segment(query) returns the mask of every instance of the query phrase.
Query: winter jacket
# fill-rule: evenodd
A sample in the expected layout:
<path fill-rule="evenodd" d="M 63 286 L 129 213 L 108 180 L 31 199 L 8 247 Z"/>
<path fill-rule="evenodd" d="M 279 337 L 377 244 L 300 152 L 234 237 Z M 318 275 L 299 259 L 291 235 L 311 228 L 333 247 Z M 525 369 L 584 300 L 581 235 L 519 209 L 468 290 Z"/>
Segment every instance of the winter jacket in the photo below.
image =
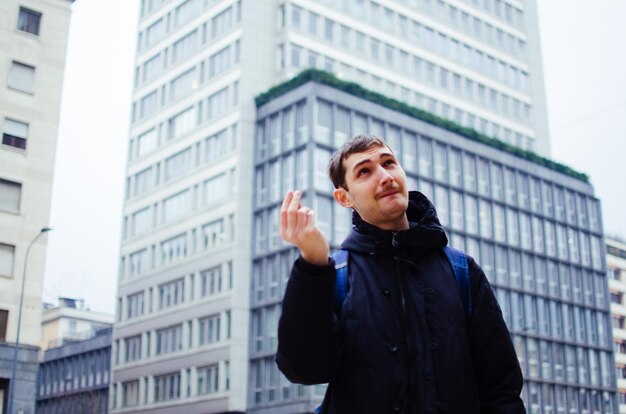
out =
<path fill-rule="evenodd" d="M 365 222 L 354 212 L 353 231 L 340 247 L 349 251 L 348 279 L 349 289 L 339 316 L 334 310 L 335 269 L 331 258 L 326 266 L 313 265 L 299 257 L 294 264 L 285 294 L 278 332 L 277 365 L 290 381 L 303 384 L 329 383 L 322 413 L 332 414 L 374 414 L 393 413 L 416 414 L 447 413 L 455 414 L 492 413 L 513 414 L 526 413 L 520 396 L 523 380 L 517 357 L 495 296 L 483 272 L 472 258 L 468 257 L 473 311 L 467 315 L 450 265 L 442 249 L 447 243 L 447 238 L 430 201 L 422 193 L 412 192 L 407 213 L 411 228 L 400 232 L 384 231 Z"/>

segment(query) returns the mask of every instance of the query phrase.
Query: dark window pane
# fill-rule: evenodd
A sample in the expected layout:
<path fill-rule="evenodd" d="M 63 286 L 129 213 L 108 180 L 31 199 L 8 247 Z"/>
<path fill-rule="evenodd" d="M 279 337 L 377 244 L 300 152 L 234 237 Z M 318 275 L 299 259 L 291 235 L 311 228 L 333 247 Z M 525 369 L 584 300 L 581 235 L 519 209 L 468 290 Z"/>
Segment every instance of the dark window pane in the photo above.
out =
<path fill-rule="evenodd" d="M 41 13 L 33 11 L 23 7 L 20 7 L 18 22 L 18 30 L 24 31 L 35 35 L 39 35 L 39 31 L 41 18 Z"/>

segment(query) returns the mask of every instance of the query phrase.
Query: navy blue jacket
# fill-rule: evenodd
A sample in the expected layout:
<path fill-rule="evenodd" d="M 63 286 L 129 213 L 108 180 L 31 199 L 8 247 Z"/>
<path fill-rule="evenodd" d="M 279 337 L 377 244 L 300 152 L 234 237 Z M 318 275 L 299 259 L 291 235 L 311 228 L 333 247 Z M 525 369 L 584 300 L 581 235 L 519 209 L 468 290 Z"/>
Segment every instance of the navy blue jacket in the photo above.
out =
<path fill-rule="evenodd" d="M 332 260 L 325 266 L 312 265 L 300 258 L 294 263 L 285 294 L 278 332 L 277 365 L 290 381 L 303 384 L 331 383 L 324 401 L 323 413 L 336 414 L 501 413 L 511 414 L 526 413 L 520 395 L 523 382 L 520 368 L 509 334 L 493 292 L 483 272 L 473 259 L 468 256 L 473 312 L 467 319 L 452 269 L 442 249 L 447 243 L 447 237 L 436 216 L 435 209 L 424 195 L 411 192 L 407 213 L 411 229 L 398 232 L 384 231 L 366 223 L 354 212 L 353 231 L 341 246 L 349 252 L 349 290 L 339 318 L 334 311 L 335 272 Z"/>

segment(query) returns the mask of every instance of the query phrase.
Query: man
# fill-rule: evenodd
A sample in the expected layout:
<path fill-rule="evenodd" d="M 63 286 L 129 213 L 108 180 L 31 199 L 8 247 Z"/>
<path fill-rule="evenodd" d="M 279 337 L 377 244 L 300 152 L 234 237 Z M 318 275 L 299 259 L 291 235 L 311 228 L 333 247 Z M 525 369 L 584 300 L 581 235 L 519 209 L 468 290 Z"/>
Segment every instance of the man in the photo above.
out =
<path fill-rule="evenodd" d="M 279 342 L 276 360 L 281 371 L 293 382 L 305 384 L 329 383 L 321 413 L 340 414 L 504 413 L 511 414 L 526 413 L 520 397 L 523 381 L 517 357 L 499 307 L 485 275 L 472 258 L 468 257 L 472 311 L 467 314 L 452 268 L 443 250 L 447 243 L 447 237 L 429 200 L 420 193 L 407 191 L 405 174 L 393 152 L 382 139 L 372 136 L 356 136 L 344 144 L 332 157 L 329 166 L 329 174 L 335 187 L 334 198 L 341 206 L 353 209 L 353 230 L 340 248 L 349 252 L 348 279 L 349 290 L 339 312 L 334 309 L 335 270 L 327 240 L 316 226 L 314 211 L 300 203 L 301 192 L 288 192 L 281 207 L 281 237 L 299 248 L 301 254 L 294 264 L 285 294 L 278 333 Z"/>

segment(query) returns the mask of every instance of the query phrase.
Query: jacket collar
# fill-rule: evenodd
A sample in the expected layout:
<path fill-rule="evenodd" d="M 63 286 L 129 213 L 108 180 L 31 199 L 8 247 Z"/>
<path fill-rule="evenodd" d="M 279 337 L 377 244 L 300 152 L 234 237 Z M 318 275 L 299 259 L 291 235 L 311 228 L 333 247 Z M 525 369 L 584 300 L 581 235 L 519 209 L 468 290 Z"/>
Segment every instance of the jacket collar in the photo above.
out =
<path fill-rule="evenodd" d="M 444 247 L 447 243 L 447 238 L 445 232 L 438 219 L 433 205 L 427 197 L 420 192 L 412 191 L 409 195 L 409 204 L 407 210 L 407 216 L 410 226 L 409 230 L 397 231 L 383 230 L 364 221 L 356 211 L 353 212 L 353 230 L 342 245 L 342 249 L 369 254 L 395 254 L 403 252 L 411 256 L 419 256 L 428 251 Z"/>

